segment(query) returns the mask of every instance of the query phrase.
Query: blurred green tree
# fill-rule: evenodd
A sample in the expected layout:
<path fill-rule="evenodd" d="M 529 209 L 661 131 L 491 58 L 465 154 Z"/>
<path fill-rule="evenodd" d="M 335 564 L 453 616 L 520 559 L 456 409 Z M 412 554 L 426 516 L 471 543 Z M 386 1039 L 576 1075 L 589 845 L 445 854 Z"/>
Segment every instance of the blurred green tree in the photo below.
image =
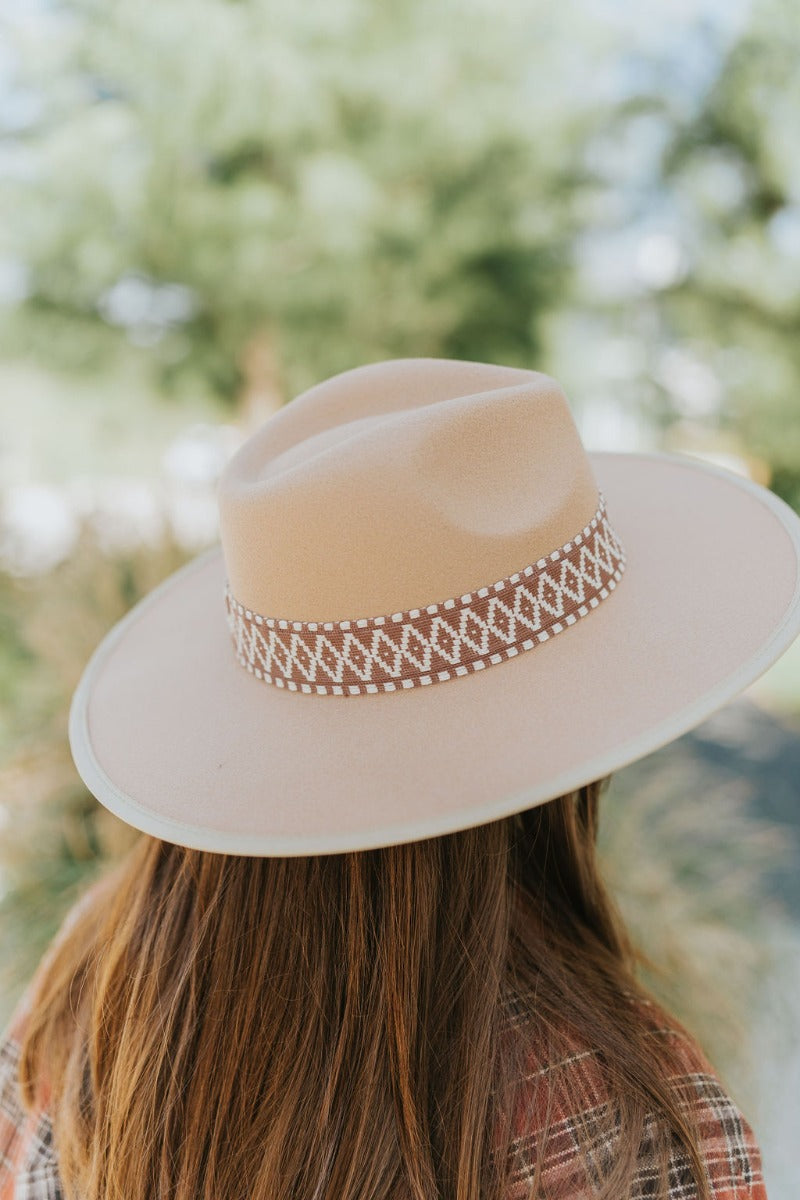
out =
<path fill-rule="evenodd" d="M 206 0 L 167 0 L 146 12 L 116 1 L 68 0 L 22 52 L 28 84 L 42 97 L 41 112 L 14 140 L 28 165 L 5 190 L 0 216 L 6 255 L 25 264 L 27 296 L 7 313 L 4 344 L 60 366 L 96 366 L 126 337 L 148 354 L 165 391 L 201 379 L 226 399 L 272 388 L 280 399 L 340 369 L 383 356 L 440 354 L 530 365 L 541 351 L 537 317 L 555 303 L 563 285 L 574 224 L 564 199 L 581 179 L 578 152 L 591 101 L 566 103 L 558 64 L 566 18 L 551 14 L 531 24 L 523 5 L 429 5 L 417 0 L 391 8 L 344 0 L 310 8 L 260 0 L 237 4 Z M 555 114 L 552 95 L 565 101 Z"/>
<path fill-rule="evenodd" d="M 586 164 L 591 173 L 579 200 L 585 219 L 575 252 L 576 270 L 560 312 L 551 315 L 549 337 L 556 373 L 589 409 L 595 401 L 610 408 L 623 424 L 645 417 L 661 446 L 726 454 L 745 461 L 752 474 L 800 510 L 800 150 L 800 8 L 788 0 L 756 0 L 745 25 L 722 36 L 700 22 L 648 57 L 631 46 L 625 73 L 631 84 L 587 139 Z M 581 340 L 589 352 L 577 363 L 573 348 Z"/>
<path fill-rule="evenodd" d="M 694 337 L 698 330 L 708 346 L 717 347 L 716 360 L 727 402 L 722 417 L 724 427 L 736 430 L 743 445 L 769 462 L 772 486 L 800 511 L 800 171 L 800 8 L 786 0 L 767 0 L 755 6 L 748 29 L 732 47 L 698 115 L 683 127 L 677 125 L 663 161 L 663 184 L 674 191 L 677 202 L 691 208 L 691 268 L 673 292 L 665 297 L 664 318 L 680 337 Z"/>

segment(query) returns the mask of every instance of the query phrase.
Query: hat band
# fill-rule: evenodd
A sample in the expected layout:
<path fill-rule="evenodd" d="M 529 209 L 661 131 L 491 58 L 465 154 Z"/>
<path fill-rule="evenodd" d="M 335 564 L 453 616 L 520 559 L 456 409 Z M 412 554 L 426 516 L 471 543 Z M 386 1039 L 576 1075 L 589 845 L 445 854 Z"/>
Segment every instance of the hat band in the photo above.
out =
<path fill-rule="evenodd" d="M 238 661 L 259 680 L 296 691 L 342 695 L 388 692 L 441 682 L 494 665 L 533 648 L 573 625 L 607 598 L 621 578 L 625 564 L 624 548 L 608 522 L 602 491 L 597 510 L 591 522 L 558 549 L 512 575 L 457 598 L 385 616 L 338 621 L 296 621 L 268 617 L 247 609 L 232 596 L 227 580 L 224 593 L 227 618 Z"/>

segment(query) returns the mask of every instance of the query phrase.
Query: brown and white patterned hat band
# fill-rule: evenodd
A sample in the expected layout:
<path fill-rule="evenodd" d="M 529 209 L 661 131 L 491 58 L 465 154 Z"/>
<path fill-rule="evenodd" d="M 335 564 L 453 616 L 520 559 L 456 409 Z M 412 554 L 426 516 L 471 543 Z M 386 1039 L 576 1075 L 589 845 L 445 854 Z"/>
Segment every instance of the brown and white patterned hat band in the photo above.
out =
<path fill-rule="evenodd" d="M 390 615 L 339 621 L 295 621 L 264 616 L 245 608 L 224 585 L 227 618 L 238 661 L 260 680 L 293 690 L 335 695 L 388 692 L 441 682 L 494 665 L 533 648 L 576 623 L 606 599 L 622 577 L 626 554 L 607 517 L 602 491 L 594 518 L 564 545 L 508 577 L 461 596 Z"/>

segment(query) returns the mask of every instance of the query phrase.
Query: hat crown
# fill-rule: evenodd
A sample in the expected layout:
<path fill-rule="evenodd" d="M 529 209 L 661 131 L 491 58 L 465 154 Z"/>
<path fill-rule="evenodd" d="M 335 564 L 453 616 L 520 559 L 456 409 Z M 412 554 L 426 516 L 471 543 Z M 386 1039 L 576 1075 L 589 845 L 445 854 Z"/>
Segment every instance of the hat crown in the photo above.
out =
<path fill-rule="evenodd" d="M 343 621 L 419 607 L 457 596 L 505 577 L 562 546 L 593 518 L 598 502 L 598 486 L 566 398 L 557 381 L 542 373 L 486 364 L 433 359 L 399 359 L 346 371 L 304 392 L 270 419 L 231 459 L 220 479 L 219 498 L 222 547 L 231 594 L 254 613 L 297 621 Z"/>

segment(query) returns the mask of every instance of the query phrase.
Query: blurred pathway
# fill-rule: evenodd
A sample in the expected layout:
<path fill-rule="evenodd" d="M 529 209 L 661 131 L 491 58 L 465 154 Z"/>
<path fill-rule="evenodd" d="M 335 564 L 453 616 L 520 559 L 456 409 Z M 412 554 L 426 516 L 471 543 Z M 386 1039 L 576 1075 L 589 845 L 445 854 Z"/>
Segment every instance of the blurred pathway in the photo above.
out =
<path fill-rule="evenodd" d="M 800 1158 L 797 1151 L 800 1138 L 800 954 L 800 927 L 775 925 L 771 941 L 777 968 L 765 978 L 759 1004 L 753 1016 L 752 1051 L 756 1063 L 753 1122 L 757 1129 L 764 1159 L 764 1171 L 769 1200 L 796 1200 L 800 1193 Z"/>
<path fill-rule="evenodd" d="M 748 699 L 741 699 L 729 705 L 694 731 L 680 740 L 680 751 L 692 756 L 697 765 L 699 778 L 711 773 L 718 783 L 728 780 L 744 780 L 751 791 L 750 807 L 755 815 L 773 821 L 782 828 L 793 851 L 786 865 L 771 876 L 769 886 L 772 893 L 786 908 L 789 915 L 800 924 L 800 724 L 777 718 Z"/>
<path fill-rule="evenodd" d="M 764 977 L 752 1019 L 751 1049 L 754 1085 L 748 1089 L 747 1113 L 756 1129 L 764 1157 L 764 1171 L 770 1200 L 796 1200 L 800 1194 L 800 979 L 800 721 L 774 716 L 745 695 L 727 706 L 695 730 L 626 770 L 625 774 L 671 771 L 677 762 L 690 765 L 701 796 L 704 786 L 746 785 L 748 811 L 779 826 L 784 833 L 788 852 L 786 863 L 765 877 L 765 888 L 783 914 L 768 925 L 774 968 Z"/>

